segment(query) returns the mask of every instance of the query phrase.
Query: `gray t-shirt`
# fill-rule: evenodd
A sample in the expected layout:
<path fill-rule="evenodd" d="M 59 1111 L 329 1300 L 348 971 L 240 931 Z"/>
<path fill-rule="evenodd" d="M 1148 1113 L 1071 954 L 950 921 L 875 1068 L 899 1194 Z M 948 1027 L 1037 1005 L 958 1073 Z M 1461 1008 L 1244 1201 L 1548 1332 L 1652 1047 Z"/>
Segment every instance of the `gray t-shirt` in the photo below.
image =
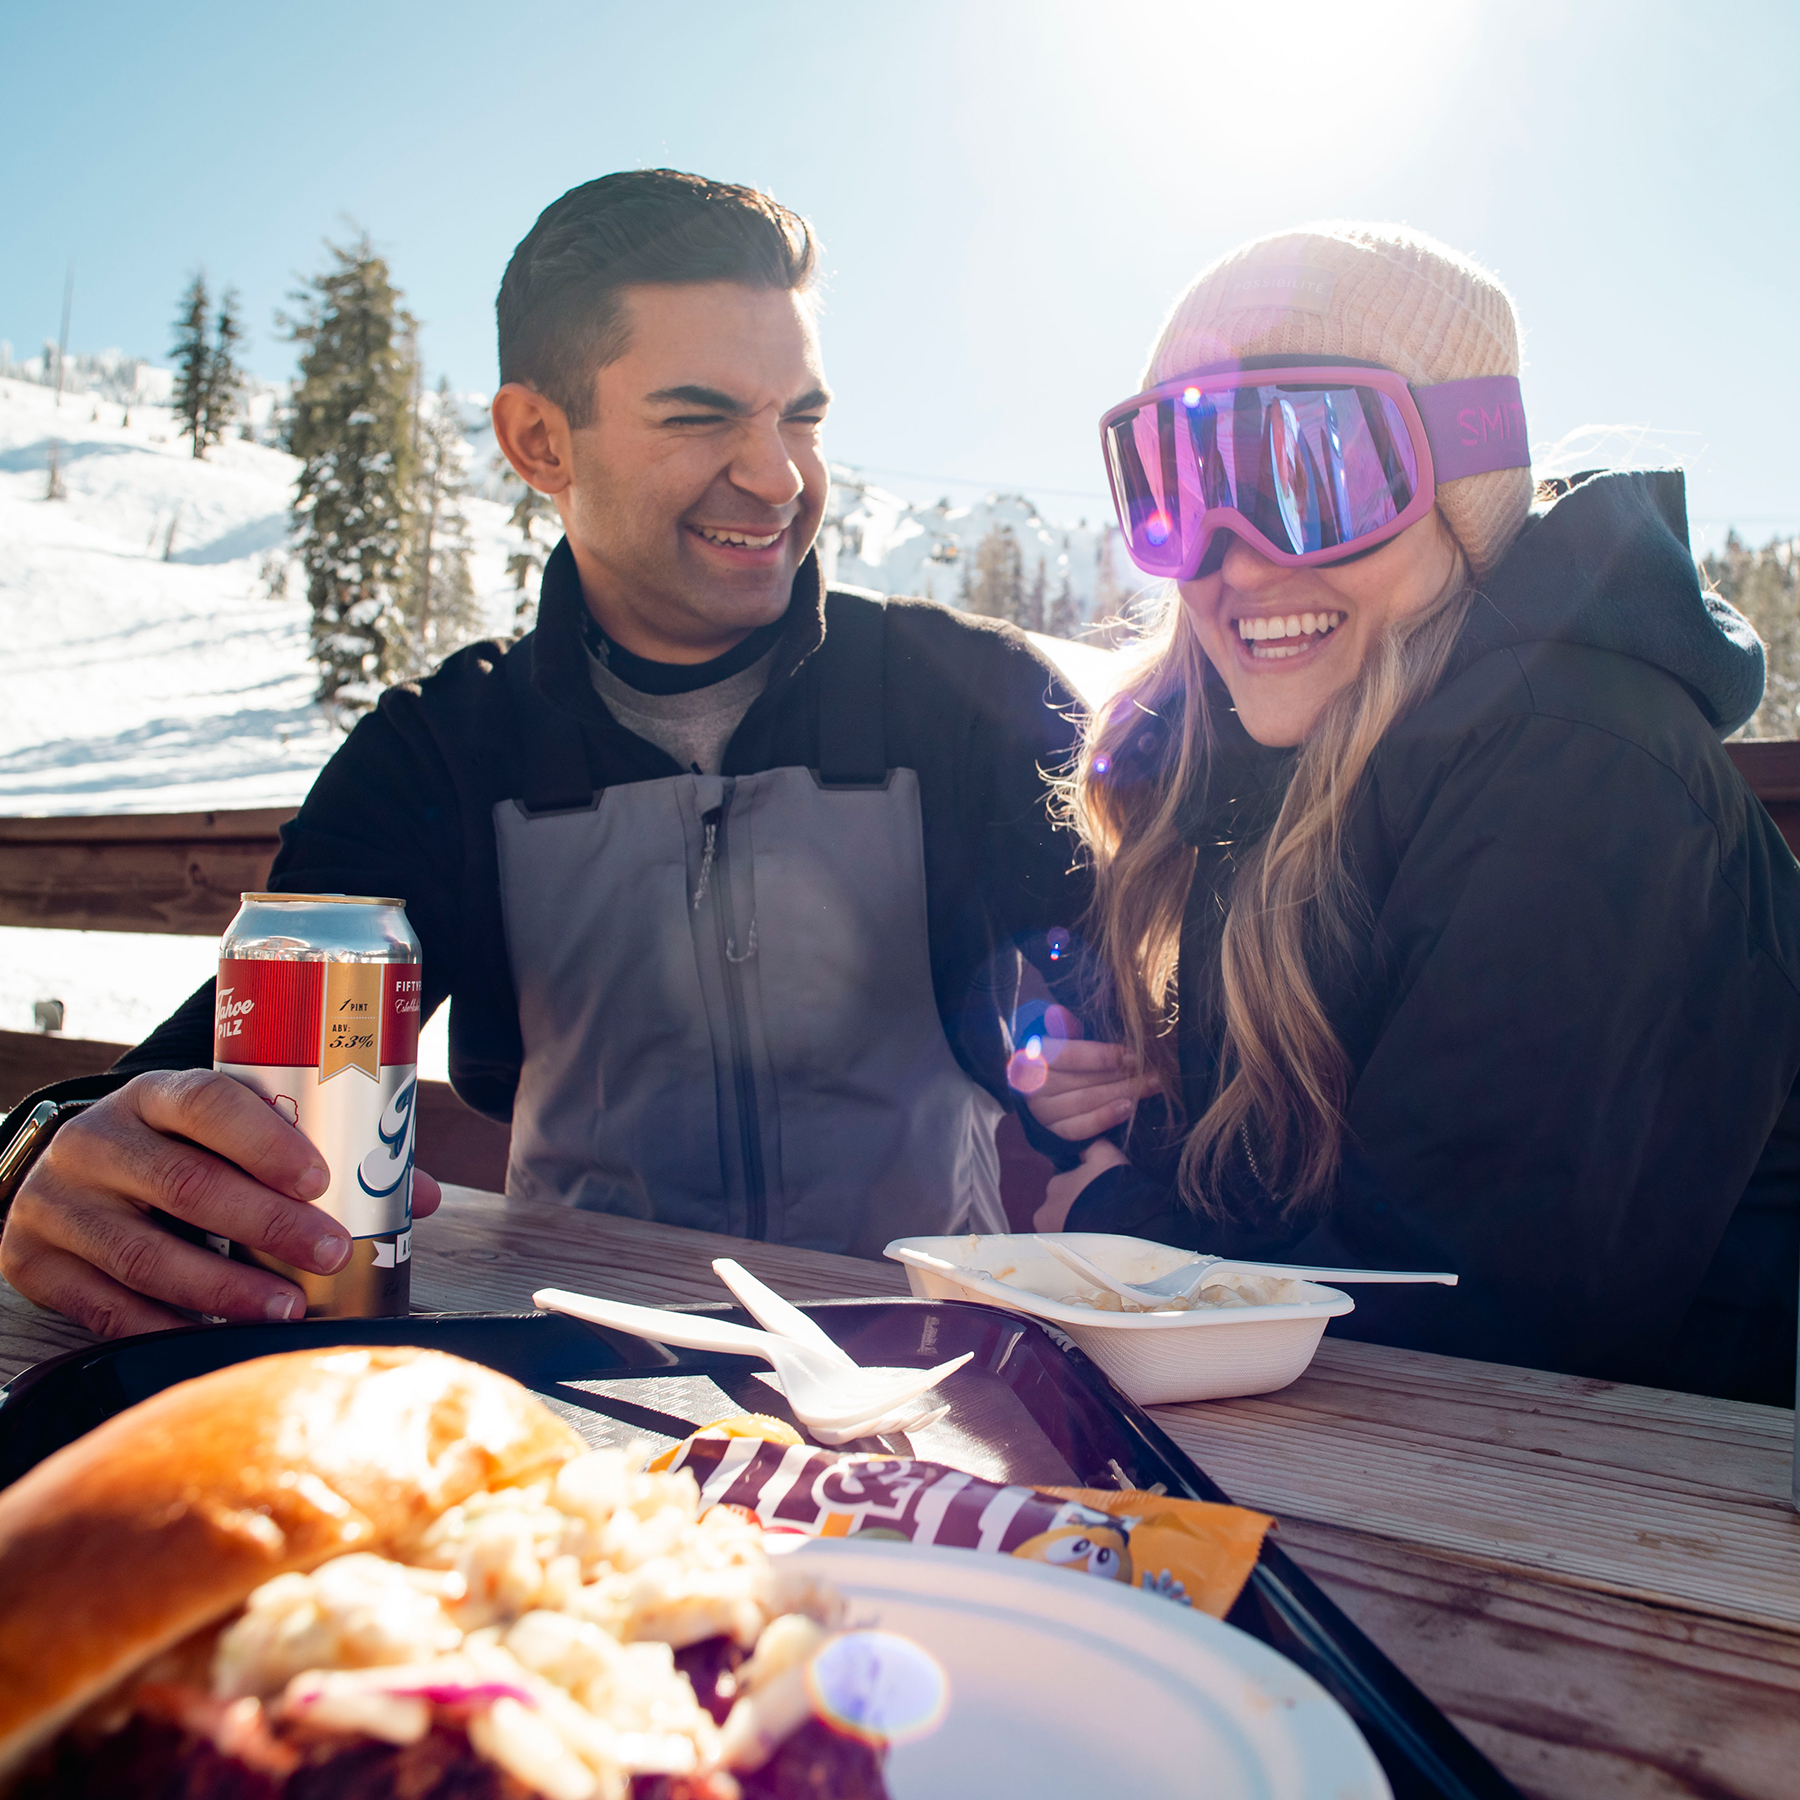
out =
<path fill-rule="evenodd" d="M 645 693 L 625 683 L 589 649 L 588 658 L 592 685 L 610 712 L 628 730 L 667 751 L 683 768 L 702 774 L 719 774 L 726 745 L 747 711 L 765 687 L 775 653 L 774 645 L 758 661 L 707 687 L 670 695 Z"/>

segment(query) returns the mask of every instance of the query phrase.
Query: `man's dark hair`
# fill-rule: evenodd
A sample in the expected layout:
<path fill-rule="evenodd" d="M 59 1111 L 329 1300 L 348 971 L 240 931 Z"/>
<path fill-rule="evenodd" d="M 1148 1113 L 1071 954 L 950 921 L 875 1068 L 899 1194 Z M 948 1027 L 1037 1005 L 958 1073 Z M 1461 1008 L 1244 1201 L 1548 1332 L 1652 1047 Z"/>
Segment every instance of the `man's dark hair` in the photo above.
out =
<path fill-rule="evenodd" d="M 525 383 L 562 408 L 575 428 L 592 422 L 594 372 L 624 354 L 629 336 L 620 290 L 636 284 L 685 284 L 732 281 L 760 288 L 805 290 L 815 275 L 818 248 L 806 220 L 757 190 L 667 169 L 618 172 L 571 189 L 546 209 L 514 252 L 504 275 L 496 303 L 501 381 Z"/>

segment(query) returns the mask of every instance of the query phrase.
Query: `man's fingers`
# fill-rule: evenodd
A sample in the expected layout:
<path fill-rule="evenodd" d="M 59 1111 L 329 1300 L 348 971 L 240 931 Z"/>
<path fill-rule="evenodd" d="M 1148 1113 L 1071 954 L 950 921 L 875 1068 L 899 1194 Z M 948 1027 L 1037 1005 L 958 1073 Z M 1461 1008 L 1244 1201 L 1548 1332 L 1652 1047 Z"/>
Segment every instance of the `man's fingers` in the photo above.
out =
<path fill-rule="evenodd" d="M 104 1338 L 175 1328 L 192 1321 L 129 1290 L 69 1252 L 37 1244 L 27 1254 L 6 1260 L 6 1279 L 33 1303 L 60 1313 Z"/>
<path fill-rule="evenodd" d="M 415 1222 L 438 1210 L 442 1197 L 441 1186 L 433 1176 L 415 1167 L 413 1175 L 412 1200 L 412 1216 Z"/>
<path fill-rule="evenodd" d="M 22 1189 L 14 1208 L 27 1208 L 18 1224 L 45 1256 L 78 1259 L 114 1284 L 150 1302 L 236 1320 L 279 1321 L 304 1315 L 304 1296 L 296 1285 L 271 1272 L 238 1262 L 176 1236 L 138 1207 L 108 1196 L 54 1189 L 47 1191 Z M 152 1329 L 157 1326 L 129 1326 L 124 1329 Z"/>
<path fill-rule="evenodd" d="M 73 1119 L 53 1139 L 40 1166 L 42 1178 L 83 1199 L 114 1199 L 158 1208 L 179 1219 L 314 1272 L 331 1274 L 350 1257 L 350 1235 L 328 1214 L 262 1184 L 225 1157 L 157 1129 L 132 1106 L 95 1108 Z M 146 1088 L 149 1111 L 160 1116 L 166 1105 L 193 1125 L 194 1113 L 160 1088 Z M 287 1133 L 293 1131 L 237 1083 L 215 1077 Z M 54 1241 L 65 1241 L 51 1217 L 43 1227 Z M 41 1176 L 35 1169 L 21 1197 Z"/>
<path fill-rule="evenodd" d="M 260 1184 L 298 1200 L 314 1200 L 326 1191 L 330 1178 L 323 1159 L 308 1139 L 252 1090 L 229 1076 L 206 1070 L 191 1070 L 140 1076 L 120 1092 L 131 1099 L 140 1118 L 155 1132 L 185 1138 L 228 1159 Z"/>

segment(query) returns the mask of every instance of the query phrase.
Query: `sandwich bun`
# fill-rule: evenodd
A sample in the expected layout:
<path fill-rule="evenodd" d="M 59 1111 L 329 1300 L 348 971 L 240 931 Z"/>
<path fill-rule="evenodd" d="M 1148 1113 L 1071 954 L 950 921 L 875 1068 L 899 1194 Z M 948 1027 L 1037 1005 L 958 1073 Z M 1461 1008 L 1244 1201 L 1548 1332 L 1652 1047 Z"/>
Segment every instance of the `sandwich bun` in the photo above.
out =
<path fill-rule="evenodd" d="M 403 1347 L 308 1350 L 256 1359 L 183 1383 L 127 1410 L 57 1453 L 0 1493 L 0 1783 L 82 1711 L 157 1655 L 236 1610 L 261 1583 L 354 1550 L 390 1554 L 412 1542 L 437 1516 L 478 1492 L 543 1479 L 585 1448 L 580 1438 L 518 1383 L 453 1356 Z"/>

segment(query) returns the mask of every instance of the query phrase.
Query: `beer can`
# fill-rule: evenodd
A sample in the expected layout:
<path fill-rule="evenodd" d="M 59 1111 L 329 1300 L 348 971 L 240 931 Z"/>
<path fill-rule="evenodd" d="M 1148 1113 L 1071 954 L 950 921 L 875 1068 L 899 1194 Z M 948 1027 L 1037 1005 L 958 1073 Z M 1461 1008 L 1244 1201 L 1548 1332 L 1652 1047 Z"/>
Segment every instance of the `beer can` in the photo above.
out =
<path fill-rule="evenodd" d="M 383 1316 L 408 1313 L 418 1045 L 422 994 L 420 948 L 399 900 L 324 894 L 248 893 L 221 942 L 215 1016 L 215 1069 L 242 1082 L 311 1140 L 327 1166 L 331 1185 L 315 1203 L 347 1229 L 353 1254 L 341 1270 L 326 1277 L 294 1268 L 264 1254 L 214 1241 L 212 1246 L 273 1269 L 304 1289 L 309 1317 Z"/>

